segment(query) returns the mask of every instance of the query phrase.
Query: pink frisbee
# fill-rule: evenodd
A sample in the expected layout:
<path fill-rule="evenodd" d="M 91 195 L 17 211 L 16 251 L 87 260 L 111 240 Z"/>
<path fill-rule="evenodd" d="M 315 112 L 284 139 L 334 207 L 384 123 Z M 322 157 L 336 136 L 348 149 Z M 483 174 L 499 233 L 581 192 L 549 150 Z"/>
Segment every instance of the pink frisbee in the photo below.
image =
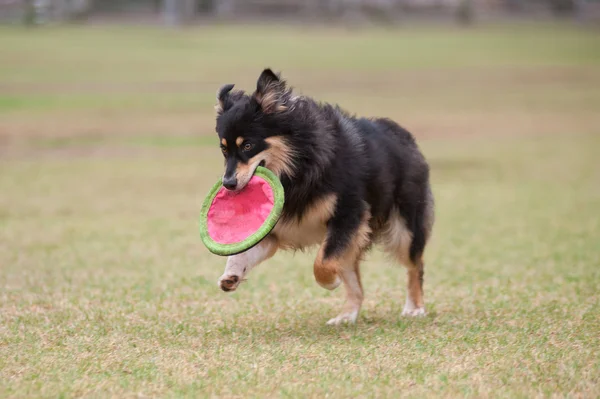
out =
<path fill-rule="evenodd" d="M 245 251 L 257 244 L 274 228 L 281 214 L 284 202 L 284 193 L 282 185 L 276 176 L 269 170 L 259 166 L 250 181 L 241 191 L 235 192 L 225 189 L 220 181 L 215 184 L 204 201 L 201 212 L 200 221 L 200 232 L 201 238 L 206 247 L 213 253 L 224 256 L 237 254 Z"/>

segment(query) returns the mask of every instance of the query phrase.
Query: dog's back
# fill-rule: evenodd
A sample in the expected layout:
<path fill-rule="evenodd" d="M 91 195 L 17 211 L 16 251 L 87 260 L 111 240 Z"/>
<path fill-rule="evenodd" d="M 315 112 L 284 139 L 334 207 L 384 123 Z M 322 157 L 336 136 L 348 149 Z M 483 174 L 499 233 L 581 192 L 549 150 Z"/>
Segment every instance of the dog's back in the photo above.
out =
<path fill-rule="evenodd" d="M 433 224 L 433 196 L 430 188 L 428 164 L 420 151 L 412 134 L 390 119 L 384 118 L 355 118 L 343 115 L 350 120 L 357 129 L 363 144 L 362 155 L 367 162 L 360 162 L 367 169 L 362 181 L 366 188 L 366 199 L 369 204 L 372 218 L 371 224 L 375 238 L 379 239 L 385 243 L 387 248 L 394 247 L 402 247 L 400 257 L 405 261 L 415 262 L 422 254 Z M 397 243 L 401 236 L 411 236 L 408 252 L 404 249 L 406 243 Z M 406 232 L 401 234 L 399 225 L 405 226 Z"/>

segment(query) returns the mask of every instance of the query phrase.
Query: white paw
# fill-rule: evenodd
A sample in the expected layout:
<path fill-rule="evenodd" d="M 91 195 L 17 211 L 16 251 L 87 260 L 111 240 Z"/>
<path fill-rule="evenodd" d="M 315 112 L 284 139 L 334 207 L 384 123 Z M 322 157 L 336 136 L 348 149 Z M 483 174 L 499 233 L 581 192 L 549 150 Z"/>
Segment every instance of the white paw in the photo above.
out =
<path fill-rule="evenodd" d="M 325 324 L 330 325 L 351 324 L 355 323 L 358 315 L 358 311 L 355 311 L 347 313 L 343 313 L 334 318 L 331 319 Z"/>
<path fill-rule="evenodd" d="M 411 308 L 405 307 L 402 313 L 402 316 L 417 317 L 421 317 L 426 315 L 426 312 L 424 308 Z"/>

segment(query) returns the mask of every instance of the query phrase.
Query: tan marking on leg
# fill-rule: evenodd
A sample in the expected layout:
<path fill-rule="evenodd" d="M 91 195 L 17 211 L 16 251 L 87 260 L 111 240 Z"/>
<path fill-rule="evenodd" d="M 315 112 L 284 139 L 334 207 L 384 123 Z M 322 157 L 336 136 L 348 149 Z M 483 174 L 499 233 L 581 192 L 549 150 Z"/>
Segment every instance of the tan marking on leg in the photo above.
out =
<path fill-rule="evenodd" d="M 425 311 L 423 293 L 423 281 L 424 265 L 421 257 L 419 260 L 407 267 L 407 274 L 408 278 L 407 287 L 407 296 L 405 305 L 402 314 L 406 316 L 420 316 L 425 315 Z"/>
<path fill-rule="evenodd" d="M 242 147 L 241 146 L 244 141 L 244 138 L 240 136 L 236 138 L 236 144 L 238 147 Z"/>
<path fill-rule="evenodd" d="M 226 147 L 227 146 L 227 142 L 225 138 L 222 138 L 221 140 L 221 144 Z"/>
<path fill-rule="evenodd" d="M 339 258 L 324 260 L 324 249 L 326 245 L 326 239 L 320 248 L 316 259 L 314 263 L 314 276 L 318 284 L 325 289 L 332 290 L 336 288 L 340 285 L 341 281 L 340 277 L 338 275 L 338 270 L 340 269 Z"/>
<path fill-rule="evenodd" d="M 419 259 L 419 263 L 413 266 L 410 266 L 407 270 L 408 280 L 407 285 L 408 291 L 408 295 L 411 301 L 415 307 L 419 308 L 424 306 L 423 297 L 422 284 L 421 279 L 422 267 L 420 266 L 422 262 Z"/>
<path fill-rule="evenodd" d="M 314 273 L 316 281 L 323 287 L 327 289 L 336 289 L 341 281 L 339 274 L 338 274 L 345 265 L 353 265 L 362 253 L 369 243 L 369 238 L 371 230 L 369 226 L 370 212 L 365 211 L 362 222 L 355 232 L 353 237 L 344 252 L 338 255 L 328 258 L 324 258 L 324 249 L 326 246 L 328 237 L 326 237 L 320 249 L 314 264 Z"/>

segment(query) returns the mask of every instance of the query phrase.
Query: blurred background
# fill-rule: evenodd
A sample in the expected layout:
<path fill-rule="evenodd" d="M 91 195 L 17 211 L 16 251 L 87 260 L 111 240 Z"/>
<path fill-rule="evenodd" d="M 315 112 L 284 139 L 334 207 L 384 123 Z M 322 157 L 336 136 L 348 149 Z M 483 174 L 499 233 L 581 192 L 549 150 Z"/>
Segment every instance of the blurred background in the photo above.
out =
<path fill-rule="evenodd" d="M 598 16 L 598 0 L 102 0 L 1 0 L 0 5 L 4 19 L 17 20 L 32 24 L 53 21 L 97 21 L 105 18 L 147 22 L 160 20 L 169 25 L 192 24 L 202 20 L 226 19 L 249 20 L 253 19 L 284 18 L 301 22 L 330 21 L 370 21 L 380 23 L 394 23 L 418 18 L 454 20 L 460 23 L 471 23 L 474 18 L 529 18 L 576 17 L 584 19 Z"/>
<path fill-rule="evenodd" d="M 1 51 L 0 80 L 3 142 L 14 146 L 34 138 L 37 144 L 58 139 L 107 141 L 132 136 L 192 136 L 194 140 L 204 140 L 213 130 L 212 95 L 221 84 L 232 82 L 251 90 L 258 71 L 266 65 L 283 72 L 299 90 L 366 115 L 387 115 L 403 122 L 418 135 L 451 135 L 556 131 L 581 125 L 589 127 L 597 121 L 578 115 L 589 108 L 596 57 L 600 0 L 163 0 L 0 0 Z"/>
<path fill-rule="evenodd" d="M 418 398 L 432 394 L 490 396 L 506 388 L 516 396 L 567 394 L 598 397 L 596 346 L 599 315 L 600 147 L 600 0 L 0 0 L 0 382 L 0 396 L 125 396 L 139 392 L 160 397 L 173 388 L 197 397 L 201 393 L 267 397 L 274 392 L 353 395 L 396 396 L 398 385 Z M 215 286 L 225 261 L 207 252 L 199 238 L 197 220 L 204 195 L 224 171 L 215 128 L 215 92 L 225 82 L 251 93 L 264 66 L 281 72 L 298 93 L 335 103 L 360 116 L 388 116 L 413 132 L 430 164 L 437 215 L 433 238 L 426 252 L 426 299 L 430 316 L 419 323 L 400 319 L 405 285 L 404 272 L 376 251 L 369 255 L 362 272 L 367 298 L 357 330 L 325 331 L 323 324 L 338 311 L 344 294 L 320 290 L 311 275 L 314 251 L 294 256 L 282 253 L 254 271 L 235 295 L 225 295 Z M 353 365 L 345 362 L 350 354 L 363 354 Z"/>
<path fill-rule="evenodd" d="M 31 136 L 110 137 L 135 134 L 192 134 L 212 132 L 212 94 L 221 83 L 232 82 L 251 90 L 257 71 L 266 65 L 285 73 L 296 87 L 325 100 L 338 101 L 362 114 L 387 114 L 411 125 L 417 134 L 459 134 L 506 129 L 494 119 L 507 120 L 507 107 L 512 114 L 510 131 L 543 130 L 531 123 L 534 113 L 548 113 L 539 122 L 546 129 L 559 129 L 555 119 L 566 117 L 545 107 L 592 89 L 584 83 L 593 71 L 585 63 L 596 59 L 597 30 L 600 19 L 600 0 L 161 0 L 0 0 L 1 87 L 4 141 L 21 141 Z M 568 93 L 546 96 L 559 85 L 568 85 Z M 588 124 L 587 119 L 569 115 L 575 124 Z M 24 119 L 19 111 L 30 112 Z"/>

